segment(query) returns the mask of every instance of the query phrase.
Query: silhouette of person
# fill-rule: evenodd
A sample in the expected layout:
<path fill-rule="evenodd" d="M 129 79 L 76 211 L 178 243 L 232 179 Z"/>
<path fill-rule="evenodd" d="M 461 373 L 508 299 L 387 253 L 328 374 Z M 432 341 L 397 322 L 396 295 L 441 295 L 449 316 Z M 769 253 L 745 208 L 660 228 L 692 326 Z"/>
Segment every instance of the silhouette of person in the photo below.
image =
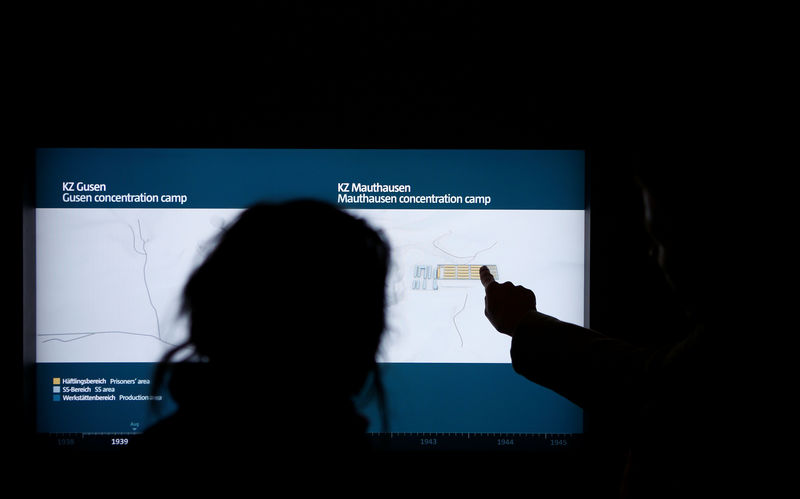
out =
<path fill-rule="evenodd" d="M 662 346 L 640 346 L 559 320 L 538 311 L 535 292 L 511 282 L 498 283 L 484 266 L 480 274 L 485 290 L 485 315 L 498 332 L 511 336 L 511 360 L 516 372 L 538 384 L 551 389 L 587 410 L 605 412 L 624 419 L 628 451 L 626 468 L 622 471 L 621 494 L 627 497 L 686 497 L 704 493 L 718 486 L 719 470 L 710 468 L 722 452 L 723 386 L 720 337 L 713 338 L 708 323 L 716 312 L 714 285 L 718 267 L 714 254 L 716 236 L 710 210 L 713 196 L 708 190 L 714 177 L 700 178 L 697 173 L 665 161 L 647 168 L 639 168 L 637 175 L 642 194 L 645 227 L 652 240 L 652 253 L 669 284 L 685 306 L 688 327 L 680 341 Z M 619 314 L 626 313 L 622 303 Z"/>
<path fill-rule="evenodd" d="M 145 432 L 143 447 L 201 462 L 211 456 L 227 456 L 217 463 L 249 458 L 251 450 L 267 450 L 271 456 L 288 458 L 327 455 L 362 455 L 371 449 L 366 434 L 367 422 L 356 410 L 352 398 L 372 386 L 379 397 L 383 397 L 375 358 L 384 326 L 385 282 L 390 250 L 381 235 L 362 221 L 324 202 L 300 200 L 277 204 L 258 204 L 244 211 L 221 235 L 214 249 L 192 274 L 183 292 L 183 309 L 191 329 L 187 341 L 171 350 L 161 362 L 157 378 L 167 384 L 178 410 Z"/>

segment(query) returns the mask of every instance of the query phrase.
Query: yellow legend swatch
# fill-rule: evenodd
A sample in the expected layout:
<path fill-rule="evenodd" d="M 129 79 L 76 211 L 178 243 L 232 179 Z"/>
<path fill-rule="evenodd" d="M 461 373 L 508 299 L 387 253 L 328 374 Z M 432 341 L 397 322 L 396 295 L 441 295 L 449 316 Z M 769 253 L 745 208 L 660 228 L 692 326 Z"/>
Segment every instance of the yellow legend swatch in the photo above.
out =
<path fill-rule="evenodd" d="M 485 265 L 496 280 L 498 279 L 497 265 L 475 264 L 439 264 L 437 267 L 436 278 L 443 280 L 471 280 L 480 279 L 480 268 Z"/>

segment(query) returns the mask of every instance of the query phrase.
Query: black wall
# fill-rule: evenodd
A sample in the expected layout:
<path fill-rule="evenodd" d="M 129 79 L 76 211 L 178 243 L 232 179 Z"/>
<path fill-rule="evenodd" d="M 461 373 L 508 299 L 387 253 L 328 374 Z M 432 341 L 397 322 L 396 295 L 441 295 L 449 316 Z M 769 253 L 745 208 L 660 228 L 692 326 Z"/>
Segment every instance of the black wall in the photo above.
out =
<path fill-rule="evenodd" d="M 6 167 L 17 186 L 36 146 L 308 147 L 586 148 L 590 162 L 591 218 L 591 325 L 601 332 L 645 345 L 672 339 L 676 307 L 647 252 L 640 197 L 630 169 L 638 153 L 670 147 L 713 143 L 707 121 L 718 109 L 718 67 L 697 44 L 703 29 L 682 23 L 680 34 L 652 25 L 649 15 L 633 25 L 594 22 L 593 13 L 512 12 L 475 3 L 412 8 L 379 7 L 368 12 L 270 3 L 240 10 L 168 11 L 155 7 L 135 10 L 92 11 L 25 9 L 16 18 L 21 26 L 14 57 L 13 92 L 9 93 L 11 155 Z M 15 195 L 6 213 L 16 213 L 7 249 L 16 263 L 21 260 L 19 212 L 21 194 Z M 21 317 L 21 299 L 11 302 L 10 316 Z M 22 272 L 16 266 L 12 286 L 18 287 Z M 6 363 L 18 367 L 18 356 Z"/>

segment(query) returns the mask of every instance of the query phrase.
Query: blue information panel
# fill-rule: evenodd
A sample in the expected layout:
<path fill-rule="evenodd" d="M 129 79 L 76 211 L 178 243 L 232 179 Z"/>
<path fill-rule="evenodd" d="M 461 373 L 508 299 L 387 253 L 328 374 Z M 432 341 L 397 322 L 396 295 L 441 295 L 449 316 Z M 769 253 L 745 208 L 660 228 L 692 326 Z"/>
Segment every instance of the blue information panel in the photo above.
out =
<path fill-rule="evenodd" d="M 495 332 L 483 314 L 483 290 L 476 273 L 479 265 L 488 265 L 499 281 L 511 280 L 536 290 L 543 312 L 583 326 L 586 307 L 585 152 L 578 150 L 213 149 L 47 149 L 37 150 L 36 189 L 36 339 L 38 432 L 56 434 L 139 433 L 175 408 L 167 392 L 152 390 L 154 368 L 166 351 L 187 338 L 186 324 L 180 317 L 180 293 L 190 273 L 201 262 L 216 234 L 253 203 L 308 198 L 326 201 L 364 220 L 383 233 L 392 247 L 393 265 L 388 281 L 387 343 L 382 346 L 379 359 L 386 390 L 389 428 L 382 428 L 375 405 L 362 406 L 373 433 L 415 434 L 581 434 L 582 410 L 558 395 L 517 375 L 510 364 L 510 339 Z M 320 282 L 319 293 L 334 293 L 333 289 Z"/>

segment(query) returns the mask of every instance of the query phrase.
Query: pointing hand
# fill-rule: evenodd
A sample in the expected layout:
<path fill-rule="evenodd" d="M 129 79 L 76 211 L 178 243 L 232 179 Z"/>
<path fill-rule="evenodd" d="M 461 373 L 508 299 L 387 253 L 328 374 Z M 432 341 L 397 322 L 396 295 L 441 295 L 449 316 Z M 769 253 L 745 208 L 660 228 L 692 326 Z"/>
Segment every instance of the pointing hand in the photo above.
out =
<path fill-rule="evenodd" d="M 520 322 L 528 313 L 536 310 L 536 301 L 535 294 L 527 288 L 508 282 L 500 283 L 496 282 L 490 271 L 486 266 L 481 266 L 480 271 L 480 278 L 486 292 L 485 301 L 485 315 L 496 329 L 501 333 L 512 336 Z"/>

